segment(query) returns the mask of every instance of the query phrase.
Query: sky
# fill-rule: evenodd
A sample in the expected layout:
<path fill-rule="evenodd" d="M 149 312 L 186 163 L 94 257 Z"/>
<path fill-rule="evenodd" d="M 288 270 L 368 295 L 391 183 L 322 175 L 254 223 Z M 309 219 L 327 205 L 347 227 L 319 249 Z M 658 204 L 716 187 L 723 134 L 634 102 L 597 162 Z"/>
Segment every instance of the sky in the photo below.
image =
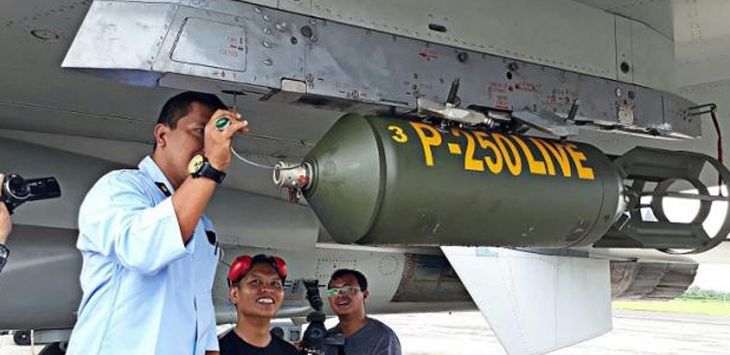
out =
<path fill-rule="evenodd" d="M 712 290 L 726 292 L 730 292 L 730 260 L 728 260 L 726 265 L 716 264 L 700 264 L 693 286 L 708 290 Z M 699 202 L 685 199 L 669 198 L 664 198 L 664 205 L 665 211 L 670 221 L 681 222 L 689 222 L 693 220 L 699 209 Z M 723 222 L 727 209 L 727 202 L 714 202 L 709 215 L 703 225 L 709 236 L 714 236 L 720 228 Z M 717 187 L 711 187 L 709 192 L 714 195 L 718 195 Z M 684 193 L 697 193 L 696 190 L 689 190 Z M 723 189 L 723 195 L 727 197 L 727 189 Z"/>
<path fill-rule="evenodd" d="M 700 264 L 693 286 L 696 286 L 706 290 L 712 290 L 726 292 L 730 292 L 730 265 L 710 264 Z"/>

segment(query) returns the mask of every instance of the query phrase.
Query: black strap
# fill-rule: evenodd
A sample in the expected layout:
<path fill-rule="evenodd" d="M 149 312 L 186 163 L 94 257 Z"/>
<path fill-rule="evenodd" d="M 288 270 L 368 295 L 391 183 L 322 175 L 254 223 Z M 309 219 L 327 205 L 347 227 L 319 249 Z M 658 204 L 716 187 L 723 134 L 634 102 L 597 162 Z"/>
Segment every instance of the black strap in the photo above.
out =
<path fill-rule="evenodd" d="M 220 249 L 215 232 L 211 230 L 206 230 L 205 232 L 208 240 L 211 245 L 215 247 L 214 253 L 215 255 L 219 255 Z"/>
<path fill-rule="evenodd" d="M 208 240 L 210 244 L 216 246 L 217 244 L 217 239 L 216 234 L 214 231 L 210 230 L 206 230 L 205 232 Z"/>
<path fill-rule="evenodd" d="M 338 345 L 337 347 L 338 351 L 338 355 L 346 355 L 344 349 L 344 345 Z"/>
<path fill-rule="evenodd" d="M 155 184 L 166 197 L 170 197 L 171 195 L 171 193 L 167 186 L 164 183 L 160 182 L 155 182 Z"/>
<path fill-rule="evenodd" d="M 0 248 L 4 252 L 0 253 L 0 271 L 1 273 L 7 261 L 7 257 L 9 257 L 10 251 L 4 244 L 0 243 Z"/>

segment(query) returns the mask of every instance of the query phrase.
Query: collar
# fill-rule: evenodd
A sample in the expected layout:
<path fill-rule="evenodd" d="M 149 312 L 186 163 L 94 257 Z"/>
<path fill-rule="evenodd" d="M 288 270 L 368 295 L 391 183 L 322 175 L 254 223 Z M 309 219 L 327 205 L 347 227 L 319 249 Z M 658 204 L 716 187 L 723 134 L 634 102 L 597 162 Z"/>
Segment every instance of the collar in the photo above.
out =
<path fill-rule="evenodd" d="M 173 193 L 174 193 L 174 189 L 159 167 L 150 156 L 146 156 L 138 165 L 139 170 L 146 174 L 157 186 L 167 197 Z M 163 185 L 168 190 L 167 194 L 163 189 Z"/>

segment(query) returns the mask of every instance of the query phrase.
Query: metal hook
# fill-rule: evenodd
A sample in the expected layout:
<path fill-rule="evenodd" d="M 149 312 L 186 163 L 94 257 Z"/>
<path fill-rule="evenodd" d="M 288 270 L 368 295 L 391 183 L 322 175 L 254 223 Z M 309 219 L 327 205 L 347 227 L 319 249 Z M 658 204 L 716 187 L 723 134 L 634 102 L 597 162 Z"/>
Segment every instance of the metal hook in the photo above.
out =
<path fill-rule="evenodd" d="M 711 113 L 716 112 L 718 106 L 714 103 L 706 103 L 708 104 L 704 104 L 690 107 L 687 110 L 687 114 L 691 116 L 697 116 Z"/>

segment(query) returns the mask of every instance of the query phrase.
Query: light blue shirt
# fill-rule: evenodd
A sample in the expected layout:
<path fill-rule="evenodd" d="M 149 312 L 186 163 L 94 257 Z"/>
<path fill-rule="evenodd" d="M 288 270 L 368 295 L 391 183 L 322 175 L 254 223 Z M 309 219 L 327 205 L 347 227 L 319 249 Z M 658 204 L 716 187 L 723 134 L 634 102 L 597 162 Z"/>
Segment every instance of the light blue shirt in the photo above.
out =
<path fill-rule="evenodd" d="M 156 164 L 149 156 L 139 163 L 139 170 L 116 170 L 103 176 L 86 195 L 79 212 L 79 235 L 77 246 L 84 258 L 80 278 L 83 295 L 69 344 L 68 355 L 93 354 L 168 354 L 172 355 L 203 354 L 207 350 L 218 350 L 215 318 L 211 292 L 218 259 L 218 250 L 208 239 L 205 231 L 213 231 L 212 223 L 204 215 L 198 223 L 192 239 L 184 245 L 171 199 L 155 183 L 162 183 L 173 194 L 172 187 Z"/>

